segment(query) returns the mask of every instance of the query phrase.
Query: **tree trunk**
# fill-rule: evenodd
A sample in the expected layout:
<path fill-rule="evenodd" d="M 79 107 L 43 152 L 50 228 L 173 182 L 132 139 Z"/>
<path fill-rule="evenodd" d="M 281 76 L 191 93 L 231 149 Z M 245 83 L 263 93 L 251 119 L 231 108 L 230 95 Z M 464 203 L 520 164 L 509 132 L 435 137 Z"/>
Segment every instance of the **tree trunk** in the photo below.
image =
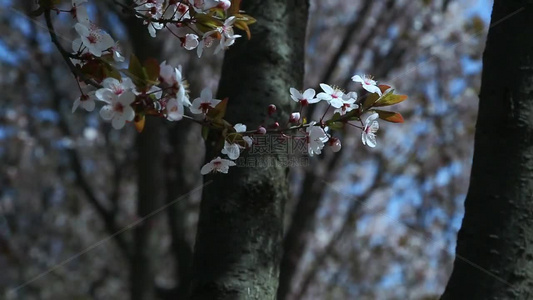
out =
<path fill-rule="evenodd" d="M 531 1 L 511 1 L 495 0 L 491 25 L 483 58 L 483 68 L 478 119 L 476 129 L 473 163 L 469 190 L 465 202 L 465 215 L 458 237 L 454 267 L 451 277 L 441 299 L 530 299 L 533 295 L 533 202 L 533 41 L 531 35 L 533 28 L 533 10 Z"/>
<path fill-rule="evenodd" d="M 160 119 L 147 117 L 144 131 L 136 136 L 137 164 L 137 217 L 142 218 L 151 213 L 162 206 L 162 191 L 164 187 L 163 153 L 161 148 L 162 136 L 161 132 L 164 128 Z M 151 218 L 146 221 L 139 223 L 133 230 L 133 245 L 132 258 L 130 262 L 130 300 L 153 300 L 155 296 L 154 276 L 152 257 L 153 243 L 150 239 L 151 233 Z M 143 26 L 140 20 L 131 16 L 126 19 L 126 24 L 134 52 L 142 63 L 149 58 L 159 59 L 162 47 L 159 41 L 150 37 L 147 32 L 146 26 Z"/>
<path fill-rule="evenodd" d="M 283 232 L 283 208 L 288 195 L 287 167 L 278 165 L 248 167 L 231 167 L 229 174 L 216 174 L 207 176 L 201 206 L 193 266 L 193 280 L 190 299 L 275 299 L 278 281 Z M 248 0 L 243 2 L 243 9 L 258 20 L 252 27 L 252 39 L 241 38 L 226 54 L 218 94 L 219 98 L 229 97 L 227 120 L 234 123 L 242 122 L 250 129 L 256 128 L 266 116 L 268 104 L 275 104 L 286 119 L 290 111 L 291 103 L 288 91 L 291 86 L 302 88 L 304 61 L 304 44 L 308 10 L 308 2 L 304 0 L 275 1 Z M 212 141 L 208 141 L 206 154 L 208 160 L 220 154 L 214 150 Z M 271 153 L 260 158 L 279 159 Z"/>

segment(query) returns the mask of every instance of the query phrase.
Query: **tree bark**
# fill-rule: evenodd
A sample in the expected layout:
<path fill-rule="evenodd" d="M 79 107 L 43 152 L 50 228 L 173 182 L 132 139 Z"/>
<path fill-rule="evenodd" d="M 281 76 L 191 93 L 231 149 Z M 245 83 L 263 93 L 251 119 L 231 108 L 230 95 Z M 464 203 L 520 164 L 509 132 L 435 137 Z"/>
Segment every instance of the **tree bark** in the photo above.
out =
<path fill-rule="evenodd" d="M 533 116 L 533 40 L 530 34 L 533 29 L 533 10 L 531 1 L 511 1 L 495 0 L 493 9 L 491 25 L 483 58 L 483 68 L 478 119 L 476 129 L 473 163 L 469 190 L 465 202 L 465 214 L 458 238 L 453 272 L 441 299 L 531 299 L 533 295 Z"/>
<path fill-rule="evenodd" d="M 272 164 L 267 166 L 245 167 L 231 167 L 229 174 L 216 174 L 207 176 L 201 206 L 193 266 L 193 276 L 191 299 L 275 299 L 278 285 L 279 268 L 282 246 L 284 205 L 288 196 L 287 166 Z M 242 122 L 250 129 L 256 128 L 266 116 L 269 103 L 276 105 L 286 120 L 292 104 L 288 92 L 290 86 L 301 87 L 304 73 L 304 46 L 308 9 L 308 2 L 304 0 L 275 1 L 243 0 L 243 9 L 258 20 L 252 27 L 252 40 L 241 39 L 226 52 L 218 94 L 219 98 L 229 97 L 227 120 L 234 123 Z M 213 140 L 206 142 L 207 161 L 220 154 L 214 149 Z M 260 158 L 280 159 L 271 153 Z"/>

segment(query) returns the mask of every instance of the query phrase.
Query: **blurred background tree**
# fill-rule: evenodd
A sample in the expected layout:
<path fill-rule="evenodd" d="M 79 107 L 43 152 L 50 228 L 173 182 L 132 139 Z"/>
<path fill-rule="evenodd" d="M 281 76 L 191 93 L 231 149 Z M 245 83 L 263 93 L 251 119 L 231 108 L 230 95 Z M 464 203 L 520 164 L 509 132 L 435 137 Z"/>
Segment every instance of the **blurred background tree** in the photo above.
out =
<path fill-rule="evenodd" d="M 377 149 L 362 147 L 359 131 L 349 129 L 344 133 L 342 151 L 336 154 L 326 151 L 324 155 L 310 160 L 309 166 L 290 169 L 291 193 L 285 211 L 285 236 L 278 299 L 428 299 L 441 294 L 451 271 L 456 235 L 462 215 L 471 161 L 481 64 L 480 60 L 491 3 L 482 0 L 454 1 L 331 0 L 311 1 L 306 48 L 306 70 L 303 87 L 317 87 L 322 81 L 352 90 L 351 75 L 369 73 L 382 83 L 391 85 L 410 98 L 399 107 L 407 122 L 396 126 L 381 125 Z M 0 1 L 0 7 L 0 84 L 2 91 L 0 106 L 0 205 L 0 291 L 5 299 L 173 299 L 185 293 L 191 278 L 192 249 L 196 232 L 202 178 L 198 171 L 203 163 L 204 146 L 199 126 L 183 121 L 171 124 L 152 119 L 142 135 L 131 128 L 117 131 L 101 121 L 97 111 L 70 113 L 73 100 L 79 96 L 73 79 L 51 43 L 43 20 L 26 17 L 35 1 Z M 216 89 L 221 68 L 221 57 L 206 55 L 200 59 L 176 46 L 179 41 L 161 32 L 156 40 L 146 38 L 146 29 L 123 14 L 111 1 L 92 1 L 90 15 L 118 41 L 126 57 L 131 53 L 167 60 L 170 64 L 182 64 L 193 99 L 204 86 Z M 60 14 L 55 24 L 66 46 L 74 36 L 69 15 Z M 128 226 L 158 208 L 178 201 L 129 230 Z"/>

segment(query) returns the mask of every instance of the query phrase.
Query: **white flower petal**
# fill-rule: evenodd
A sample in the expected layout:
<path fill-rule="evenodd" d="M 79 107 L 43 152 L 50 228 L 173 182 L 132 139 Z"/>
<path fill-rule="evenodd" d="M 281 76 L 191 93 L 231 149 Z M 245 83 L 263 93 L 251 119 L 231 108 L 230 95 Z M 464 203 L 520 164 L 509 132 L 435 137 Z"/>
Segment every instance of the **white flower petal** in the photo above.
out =
<path fill-rule="evenodd" d="M 314 89 L 310 88 L 306 90 L 305 90 L 303 94 L 303 98 L 307 99 L 309 101 L 314 98 L 314 97 L 316 93 L 316 91 Z"/>
<path fill-rule="evenodd" d="M 123 128 L 126 122 L 126 121 L 123 117 L 117 116 L 115 116 L 112 121 L 112 127 L 115 129 L 119 129 Z"/>
<path fill-rule="evenodd" d="M 95 93 L 96 98 L 101 101 L 108 103 L 112 103 L 116 98 L 117 97 L 115 93 L 109 89 L 107 88 L 100 88 L 102 89 L 98 89 Z"/>
<path fill-rule="evenodd" d="M 235 128 L 236 132 L 245 132 L 247 127 L 245 127 L 247 126 L 241 123 L 237 123 L 239 124 L 234 125 L 234 130 Z"/>
<path fill-rule="evenodd" d="M 80 104 L 81 101 L 80 98 L 78 98 L 74 101 L 72 109 L 72 113 L 74 113 Z"/>
<path fill-rule="evenodd" d="M 335 91 L 332 87 L 326 84 L 321 83 L 320 86 L 322 88 L 325 93 L 330 94 L 330 95 L 334 93 Z"/>
<path fill-rule="evenodd" d="M 203 175 L 205 175 L 213 171 L 214 167 L 214 166 L 211 162 L 206 164 L 201 168 L 200 173 Z"/>
<path fill-rule="evenodd" d="M 118 98 L 118 102 L 125 106 L 130 107 L 130 104 L 134 102 L 136 97 L 134 93 L 133 92 L 128 90 L 121 94 Z"/>
<path fill-rule="evenodd" d="M 111 105 L 106 105 L 102 107 L 100 111 L 100 116 L 105 120 L 111 120 L 115 114 Z"/>
<path fill-rule="evenodd" d="M 363 83 L 364 82 L 363 78 L 359 75 L 354 75 L 352 78 L 353 81 L 355 82 L 359 82 Z"/>
<path fill-rule="evenodd" d="M 89 112 L 93 111 L 95 107 L 95 103 L 93 99 L 88 99 L 84 101 L 81 101 L 80 106 L 85 109 L 85 110 Z"/>

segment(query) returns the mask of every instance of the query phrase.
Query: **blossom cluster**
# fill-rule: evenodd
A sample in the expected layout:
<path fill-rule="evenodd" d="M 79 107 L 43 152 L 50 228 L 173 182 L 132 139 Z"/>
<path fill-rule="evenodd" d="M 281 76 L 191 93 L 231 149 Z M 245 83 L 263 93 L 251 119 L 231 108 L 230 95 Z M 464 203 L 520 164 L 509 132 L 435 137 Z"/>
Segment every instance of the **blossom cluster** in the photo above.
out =
<path fill-rule="evenodd" d="M 201 174 L 217 172 L 227 173 L 244 150 L 251 148 L 255 141 L 253 136 L 279 132 L 285 138 L 304 138 L 309 156 L 320 155 L 327 144 L 335 153 L 341 149 L 341 141 L 331 133 L 348 125 L 361 129 L 363 145 L 377 147 L 376 134 L 379 128 L 378 118 L 392 122 L 404 122 L 399 113 L 375 109 L 381 106 L 388 106 L 404 101 L 407 96 L 394 94 L 394 90 L 386 85 L 379 85 L 369 76 L 356 75 L 351 78 L 367 91 L 365 97 L 359 97 L 355 91 L 346 92 L 335 86 L 322 83 L 320 93 L 310 88 L 302 92 L 295 88 L 289 88 L 289 97 L 299 104 L 299 110 L 290 114 L 290 119 L 285 127 L 281 127 L 278 121 L 247 131 L 246 125 L 240 123 L 233 125 L 224 120 L 228 99 L 215 99 L 210 89 L 202 89 L 200 96 L 191 101 L 180 66 L 174 66 L 150 58 L 141 63 L 134 54 L 130 56 L 127 70 L 113 66 L 126 60 L 118 50 L 118 45 L 109 34 L 90 21 L 86 6 L 87 0 L 72 0 L 71 9 L 62 11 L 54 7 L 56 2 L 52 0 L 40 2 L 41 7 L 34 13 L 38 14 L 48 11 L 47 20 L 53 42 L 55 33 L 49 18 L 50 10 L 70 13 L 76 20 L 74 28 L 78 36 L 72 43 L 73 52 L 69 54 L 56 42 L 57 46 L 78 79 L 81 96 L 73 102 L 72 113 L 81 108 L 89 112 L 95 109 L 97 101 L 102 103 L 99 113 L 103 119 L 110 122 L 113 128 L 121 129 L 128 123 L 133 123 L 138 131 L 143 131 L 146 116 L 163 117 L 170 121 L 179 121 L 186 118 L 199 123 L 203 126 L 202 135 L 205 139 L 211 131 L 217 131 L 221 154 L 201 168 Z M 218 41 L 214 54 L 230 47 L 240 35 L 234 33 L 234 27 L 243 30 L 250 39 L 248 25 L 254 23 L 254 19 L 239 10 L 239 0 L 135 0 L 131 6 L 115 1 L 141 20 L 154 38 L 158 31 L 166 28 L 181 41 L 181 46 L 187 50 L 196 49 L 199 58 L 205 49 L 211 47 Z M 326 103 L 327 107 L 321 119 L 309 122 L 303 115 L 310 104 Z M 269 117 L 276 113 L 276 106 L 271 105 L 267 108 Z M 291 131 L 301 133 L 300 137 L 290 135 Z M 365 114 L 369 114 L 364 124 L 361 117 Z"/>
<path fill-rule="evenodd" d="M 256 21 L 249 16 L 240 14 L 238 8 L 232 7 L 231 1 L 227 0 L 196 0 L 192 1 L 186 0 L 180 1 L 176 0 L 172 1 L 164 0 L 134 0 L 134 6 L 135 14 L 138 18 L 143 19 L 143 24 L 147 26 L 148 31 L 151 36 L 155 37 L 158 31 L 164 28 L 168 29 L 172 34 L 180 39 L 182 47 L 188 50 L 196 49 L 198 57 L 200 58 L 205 48 L 209 48 L 214 45 L 215 41 L 219 41 L 214 51 L 215 54 L 230 47 L 240 35 L 234 33 L 233 26 L 236 25 L 241 29 L 248 30 L 247 25 Z"/>
<path fill-rule="evenodd" d="M 291 99 L 299 104 L 299 111 L 291 113 L 289 121 L 291 126 L 287 128 L 278 128 L 279 122 L 274 122 L 274 131 L 283 133 L 294 130 L 303 132 L 307 148 L 308 156 L 320 155 L 327 144 L 333 152 L 338 152 L 342 148 L 340 139 L 331 134 L 331 128 L 340 129 L 347 125 L 351 125 L 362 130 L 361 140 L 363 144 L 372 148 L 377 146 L 376 132 L 379 128 L 378 118 L 392 122 L 404 122 L 399 113 L 391 112 L 374 109 L 374 107 L 394 105 L 406 99 L 405 95 L 395 95 L 390 87 L 385 85 L 379 85 L 369 76 L 354 75 L 351 80 L 360 84 L 367 93 L 364 97 L 358 98 L 356 91 L 345 92 L 339 88 L 323 83 L 319 85 L 322 91 L 317 94 L 315 90 L 310 88 L 302 92 L 293 87 L 289 89 Z M 230 166 L 236 166 L 234 161 L 238 158 L 242 149 L 248 148 L 254 143 L 250 136 L 238 136 L 246 140 L 245 145 L 225 140 L 221 153 L 227 155 L 228 159 L 217 157 L 205 165 L 201 171 L 203 175 L 212 172 L 227 173 Z M 306 122 L 305 118 L 302 118 L 302 113 L 307 106 L 321 102 L 327 103 L 327 108 L 322 118 L 318 121 Z M 236 124 L 235 129 L 236 134 L 245 132 L 246 128 L 243 124 Z M 261 125 L 253 134 L 265 134 L 268 130 Z M 272 115 L 276 110 L 275 105 L 269 105 L 267 114 Z M 325 118 L 327 113 L 332 107 L 333 110 L 329 120 Z M 364 123 L 362 122 L 361 115 L 369 113 Z M 349 122 L 351 121 L 360 121 L 360 126 Z"/>

